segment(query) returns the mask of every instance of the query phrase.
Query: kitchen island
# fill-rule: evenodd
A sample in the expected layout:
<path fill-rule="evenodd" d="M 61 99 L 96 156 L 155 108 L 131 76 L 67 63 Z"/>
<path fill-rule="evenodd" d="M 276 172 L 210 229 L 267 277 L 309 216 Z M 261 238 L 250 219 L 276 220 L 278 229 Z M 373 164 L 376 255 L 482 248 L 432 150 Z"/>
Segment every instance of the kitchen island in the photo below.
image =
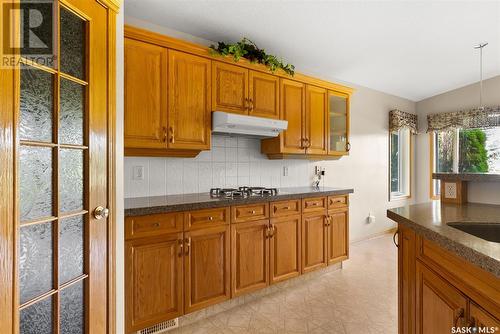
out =
<path fill-rule="evenodd" d="M 497 241 L 500 218 L 500 206 L 483 204 L 467 203 L 460 205 L 435 202 L 404 206 L 388 210 L 387 216 L 398 223 L 397 241 L 398 251 L 399 303 L 399 333 L 464 333 L 459 331 L 461 327 L 472 328 L 477 327 L 477 333 L 483 328 L 490 331 L 481 331 L 485 333 L 494 333 L 500 329 L 500 245 Z"/>

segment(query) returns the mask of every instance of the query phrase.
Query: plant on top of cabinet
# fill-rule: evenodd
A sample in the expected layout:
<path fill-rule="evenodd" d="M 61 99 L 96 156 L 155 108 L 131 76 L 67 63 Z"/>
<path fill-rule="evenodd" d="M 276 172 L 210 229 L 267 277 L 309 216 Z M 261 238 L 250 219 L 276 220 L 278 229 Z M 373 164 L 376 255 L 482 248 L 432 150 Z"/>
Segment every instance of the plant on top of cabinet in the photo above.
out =
<path fill-rule="evenodd" d="M 229 44 L 222 42 L 218 42 L 217 46 L 211 45 L 210 48 L 211 53 L 215 55 L 232 56 L 235 62 L 237 62 L 243 57 L 250 61 L 252 63 L 258 63 L 267 66 L 272 73 L 276 72 L 279 69 L 292 76 L 295 74 L 295 65 L 287 64 L 275 56 L 266 54 L 264 49 L 258 48 L 256 44 L 247 38 L 243 38 L 241 41 L 233 44 Z"/>

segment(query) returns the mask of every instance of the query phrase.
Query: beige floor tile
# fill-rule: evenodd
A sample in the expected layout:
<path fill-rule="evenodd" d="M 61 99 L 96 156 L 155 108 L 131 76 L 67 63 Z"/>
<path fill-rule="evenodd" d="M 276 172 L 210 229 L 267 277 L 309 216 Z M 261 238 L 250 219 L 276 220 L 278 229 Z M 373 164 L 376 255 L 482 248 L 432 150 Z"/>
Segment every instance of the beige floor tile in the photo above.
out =
<path fill-rule="evenodd" d="M 281 333 L 292 334 L 297 333 L 320 334 L 347 334 L 374 333 L 397 334 L 397 253 L 390 236 L 385 236 L 352 245 L 350 251 L 351 258 L 345 262 L 342 270 L 334 271 L 284 287 L 276 286 L 275 291 L 265 296 L 253 298 L 242 305 L 241 300 L 234 303 L 231 308 L 170 333 L 175 334 L 209 334 L 213 333 L 228 334 L 277 334 Z"/>

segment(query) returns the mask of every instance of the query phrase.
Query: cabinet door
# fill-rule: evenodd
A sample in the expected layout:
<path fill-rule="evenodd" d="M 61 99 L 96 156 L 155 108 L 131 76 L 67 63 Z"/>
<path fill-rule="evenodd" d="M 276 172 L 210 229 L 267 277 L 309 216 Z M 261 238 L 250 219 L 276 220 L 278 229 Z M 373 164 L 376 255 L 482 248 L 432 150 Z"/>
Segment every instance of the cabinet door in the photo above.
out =
<path fill-rule="evenodd" d="M 411 334 L 415 333 L 415 282 L 416 248 L 415 232 L 412 230 L 399 225 L 397 234 L 398 240 L 398 295 L 399 333 L 404 334 Z"/>
<path fill-rule="evenodd" d="M 279 117 L 279 78 L 275 76 L 255 71 L 249 71 L 249 97 L 250 107 L 249 114 L 254 116 L 278 119 Z"/>
<path fill-rule="evenodd" d="M 435 334 L 450 333 L 453 327 L 458 327 L 465 326 L 464 321 L 467 304 L 467 299 L 452 285 L 417 260 L 416 265 L 417 286 L 416 293 L 416 325 L 417 333 L 422 334 Z"/>
<path fill-rule="evenodd" d="M 305 127 L 303 120 L 304 120 L 305 100 L 305 85 L 299 82 L 283 79 L 281 79 L 280 89 L 281 103 L 280 105 L 281 109 L 281 119 L 288 121 L 288 128 L 281 134 L 282 138 L 282 153 L 303 153 L 305 152 L 303 140 L 303 135 Z"/>
<path fill-rule="evenodd" d="M 169 319 L 175 318 L 183 314 L 183 308 L 182 251 L 181 247 L 182 241 L 182 233 L 175 233 L 164 237 L 146 238 L 126 242 L 125 280 L 126 302 L 126 320 L 127 334 Z"/>
<path fill-rule="evenodd" d="M 231 226 L 232 260 L 232 296 L 234 297 L 259 289 L 266 287 L 269 283 L 269 242 L 268 240 L 269 220 L 260 220 L 251 222 L 235 224 Z"/>
<path fill-rule="evenodd" d="M 184 245 L 185 253 L 184 261 L 185 275 L 185 314 L 220 302 L 230 298 L 230 226 L 221 226 L 219 227 L 209 228 L 185 233 L 185 241 Z"/>
<path fill-rule="evenodd" d="M 124 70 L 125 90 L 125 102 L 124 133 L 125 147 L 136 148 L 166 148 L 167 106 L 167 50 L 162 47 L 130 39 L 125 39 L 125 48 L 124 52 L 125 62 Z"/>
<path fill-rule="evenodd" d="M 211 125 L 211 63 L 208 59 L 191 55 L 186 53 L 170 50 L 168 50 L 168 131 L 169 132 L 168 147 L 174 149 L 195 149 L 199 150 L 210 149 Z"/>
<path fill-rule="evenodd" d="M 333 155 L 347 155 L 350 149 L 349 134 L 349 128 L 350 118 L 349 112 L 350 102 L 349 95 L 337 92 L 329 91 L 328 98 L 328 154 Z"/>
<path fill-rule="evenodd" d="M 212 100 L 212 111 L 222 111 L 241 114 L 248 114 L 249 105 L 248 100 L 248 70 L 239 66 L 213 61 L 212 64 L 212 87 L 213 91 Z"/>
<path fill-rule="evenodd" d="M 283 217 L 271 219 L 270 257 L 270 274 L 271 284 L 301 275 L 301 215 Z"/>
<path fill-rule="evenodd" d="M 329 218 L 330 220 L 328 228 L 328 240 L 327 244 L 328 250 L 328 263 L 333 263 L 344 260 L 348 258 L 348 247 L 349 243 L 348 234 L 348 208 L 344 209 L 340 209 L 334 210 L 329 212 Z"/>
<path fill-rule="evenodd" d="M 470 305 L 470 314 L 471 326 L 476 327 L 483 328 L 487 327 L 492 328 L 500 328 L 500 320 L 494 317 L 476 304 L 471 302 Z M 494 330 L 489 332 L 494 333 Z"/>
<path fill-rule="evenodd" d="M 305 136 L 306 153 L 313 154 L 327 154 L 327 125 L 326 121 L 327 113 L 327 90 L 325 89 L 313 86 L 307 85 L 306 89 Z"/>
<path fill-rule="evenodd" d="M 309 272 L 326 266 L 327 262 L 327 247 L 326 249 L 327 236 L 326 215 L 322 212 L 321 214 L 305 215 L 302 218 L 302 241 L 303 239 L 302 248 L 302 273 Z"/>

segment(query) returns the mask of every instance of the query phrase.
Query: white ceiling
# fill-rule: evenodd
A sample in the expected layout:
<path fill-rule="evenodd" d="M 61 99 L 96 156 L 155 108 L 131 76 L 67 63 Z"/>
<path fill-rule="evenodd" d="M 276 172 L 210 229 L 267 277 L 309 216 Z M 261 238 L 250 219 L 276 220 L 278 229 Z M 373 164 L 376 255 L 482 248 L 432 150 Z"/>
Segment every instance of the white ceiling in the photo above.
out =
<path fill-rule="evenodd" d="M 295 65 L 298 71 L 331 80 L 335 79 L 368 87 L 416 101 L 478 81 L 479 77 L 479 54 L 472 46 L 483 41 L 490 42 L 484 52 L 484 78 L 500 75 L 500 1 L 339 1 L 215 1 L 125 0 L 125 14 L 146 21 L 210 40 L 231 42 L 247 37 L 269 53 L 275 54 Z"/>

